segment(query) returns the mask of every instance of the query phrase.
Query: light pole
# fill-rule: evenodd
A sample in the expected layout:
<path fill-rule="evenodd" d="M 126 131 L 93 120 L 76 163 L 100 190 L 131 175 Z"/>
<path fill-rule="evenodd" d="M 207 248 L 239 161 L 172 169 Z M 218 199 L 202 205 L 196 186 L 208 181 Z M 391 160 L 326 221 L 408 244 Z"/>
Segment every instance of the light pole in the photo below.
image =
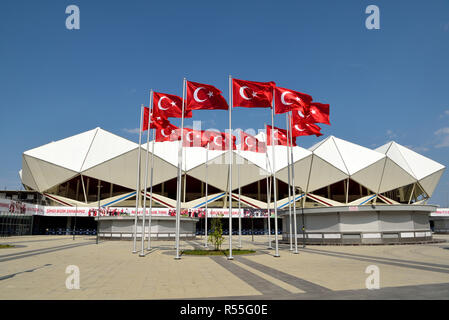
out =
<path fill-rule="evenodd" d="M 102 181 L 98 180 L 98 187 L 97 185 L 98 191 L 97 195 L 98 203 L 97 221 L 97 223 L 96 230 L 97 228 L 96 235 L 96 244 L 98 244 L 99 234 L 99 224 L 100 206 L 100 194 L 101 182 Z"/>
<path fill-rule="evenodd" d="M 77 206 L 76 204 L 75 214 L 75 218 L 73 230 L 73 240 L 75 240 L 76 226 L 76 222 L 77 210 Z"/>

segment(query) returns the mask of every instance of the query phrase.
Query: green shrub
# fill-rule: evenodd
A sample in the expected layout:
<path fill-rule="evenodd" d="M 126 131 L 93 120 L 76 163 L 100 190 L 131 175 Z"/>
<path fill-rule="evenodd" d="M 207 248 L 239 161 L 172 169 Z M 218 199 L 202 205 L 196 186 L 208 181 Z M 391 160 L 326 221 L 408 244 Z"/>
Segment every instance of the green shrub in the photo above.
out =
<path fill-rule="evenodd" d="M 224 240 L 222 233 L 222 226 L 221 219 L 214 219 L 212 220 L 211 229 L 212 231 L 209 236 L 209 240 L 214 246 L 215 250 L 219 251 Z"/>

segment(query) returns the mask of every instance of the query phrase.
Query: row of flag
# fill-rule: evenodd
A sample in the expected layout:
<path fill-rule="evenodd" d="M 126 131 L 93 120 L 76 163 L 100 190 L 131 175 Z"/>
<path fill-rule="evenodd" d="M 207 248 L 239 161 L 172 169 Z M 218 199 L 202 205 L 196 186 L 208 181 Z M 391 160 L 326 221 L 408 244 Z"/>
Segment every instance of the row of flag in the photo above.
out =
<path fill-rule="evenodd" d="M 150 98 L 150 107 L 144 107 L 141 116 L 141 122 L 139 140 L 140 145 L 142 132 L 151 129 L 155 129 L 154 141 L 158 142 L 182 140 L 178 147 L 178 163 L 176 221 L 176 259 L 180 259 L 179 250 L 181 199 L 181 183 L 182 147 L 204 146 L 207 150 L 228 150 L 231 155 L 231 150 L 236 149 L 236 137 L 231 134 L 231 107 L 259 108 L 271 108 L 271 126 L 266 125 L 266 143 L 247 133 L 240 131 L 240 150 L 265 153 L 268 162 L 267 145 L 273 145 L 296 146 L 296 137 L 310 135 L 322 136 L 321 129 L 316 123 L 322 123 L 330 125 L 329 116 L 329 105 L 313 101 L 312 96 L 304 93 L 276 86 L 275 82 L 262 82 L 234 79 L 230 78 L 230 91 L 229 104 L 223 96 L 221 91 L 212 85 L 183 80 L 183 98 L 175 95 L 151 91 Z M 229 133 L 209 130 L 196 130 L 184 127 L 184 118 L 192 118 L 192 110 L 229 110 Z M 229 229 L 232 230 L 232 157 L 230 157 L 228 179 Z M 275 226 L 275 256 L 279 256 L 278 249 L 276 183 L 273 183 Z M 274 127 L 274 114 L 286 114 L 286 129 Z M 289 204 L 290 202 L 290 178 L 294 179 L 293 166 L 290 171 L 290 165 L 293 161 L 292 148 L 288 148 L 289 159 Z M 147 140 L 147 158 L 145 162 L 145 184 L 143 189 L 145 194 L 147 189 L 149 130 Z M 140 194 L 140 150 L 139 148 L 137 182 L 137 193 Z M 180 128 L 172 124 L 168 119 L 173 117 L 182 119 Z M 150 184 L 150 213 L 152 200 L 153 160 L 152 161 Z M 145 216 L 142 220 L 142 257 L 144 248 Z M 136 214 L 134 233 L 134 252 L 136 252 L 137 215 Z M 228 259 L 232 259 L 232 237 L 230 233 L 229 240 L 229 255 Z M 296 233 L 296 213 L 295 215 L 295 253 L 297 253 Z M 140 197 L 136 197 L 136 213 L 137 211 Z M 273 147 L 273 167 L 275 167 L 275 152 Z M 146 195 L 143 201 L 143 207 L 146 211 Z M 273 176 L 273 182 L 277 180 L 275 170 Z M 292 187 L 293 199 L 295 199 L 295 191 Z M 150 247 L 150 234 L 148 240 L 148 250 Z M 239 208 L 240 206 L 240 185 L 239 187 Z M 151 213 L 148 220 L 151 227 Z M 296 202 L 292 201 L 296 212 Z M 269 235 L 269 246 L 271 249 L 271 240 Z M 268 217 L 268 226 L 270 231 L 270 221 Z M 268 191 L 268 174 L 267 176 L 267 193 Z M 207 207 L 207 190 L 206 192 L 206 209 Z M 187 189 L 184 185 L 184 196 Z M 290 218 L 290 232 L 292 223 Z M 288 212 L 291 214 L 291 205 Z M 290 246 L 292 242 L 290 237 Z"/>
<path fill-rule="evenodd" d="M 296 146 L 296 137 L 310 135 L 322 136 L 321 129 L 316 123 L 330 124 L 329 117 L 329 104 L 314 102 L 311 95 L 288 89 L 279 87 L 273 82 L 259 82 L 244 80 L 232 79 L 232 107 L 261 108 L 271 108 L 274 97 L 275 114 L 280 114 L 292 111 L 291 122 L 291 134 L 294 139 L 292 144 Z M 155 142 L 174 141 L 183 140 L 183 147 L 201 146 L 213 150 L 228 150 L 230 145 L 227 140 L 232 138 L 232 148 L 235 149 L 236 137 L 227 133 L 213 131 L 195 130 L 188 128 L 180 128 L 170 123 L 169 118 L 181 118 L 183 99 L 176 95 L 153 92 L 152 103 L 152 108 L 144 107 L 144 113 L 142 131 L 150 129 L 156 129 Z M 184 107 L 184 118 L 192 118 L 192 110 L 228 110 L 229 106 L 221 91 L 214 86 L 190 81 L 186 81 L 186 99 Z M 265 152 L 266 145 L 247 133 L 242 132 L 240 135 L 242 150 L 246 151 Z M 271 141 L 271 134 L 272 126 L 266 125 L 267 145 L 290 145 L 287 130 L 274 127 L 274 141 Z"/>

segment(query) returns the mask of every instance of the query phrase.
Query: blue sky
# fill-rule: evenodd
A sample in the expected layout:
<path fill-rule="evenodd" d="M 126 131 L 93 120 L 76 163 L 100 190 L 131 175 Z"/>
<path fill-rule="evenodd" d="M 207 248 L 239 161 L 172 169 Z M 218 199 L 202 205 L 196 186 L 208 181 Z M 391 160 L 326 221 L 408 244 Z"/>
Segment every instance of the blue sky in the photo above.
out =
<path fill-rule="evenodd" d="M 94 128 L 98 126 L 136 142 L 139 136 L 131 131 L 138 126 L 140 104 L 148 104 L 150 87 L 157 91 L 182 95 L 182 78 L 215 85 L 228 97 L 228 76 L 255 81 L 274 81 L 280 86 L 308 93 L 317 101 L 331 104 L 331 126 L 322 125 L 322 132 L 372 148 L 393 140 L 448 166 L 449 160 L 449 1 L 426 1 L 182 1 L 45 1 L 2 0 L 0 4 L 0 104 L 2 119 L 1 132 L 0 189 L 20 187 L 21 154 L 26 150 Z M 233 113 L 233 127 L 258 129 L 271 120 L 269 110 L 240 108 Z M 228 125 L 226 111 L 197 111 L 193 119 L 204 121 L 203 126 L 224 130 Z M 430 202 L 449 207 L 449 175 L 446 171 Z M 365 8 L 372 3 L 380 8 L 380 30 L 365 29 Z M 80 30 L 69 30 L 65 28 L 66 8 L 71 3 L 80 8 Z M 314 136 L 297 139 L 299 145 L 307 148 L 321 139 Z M 278 116 L 276 126 L 285 127 L 285 117 Z"/>

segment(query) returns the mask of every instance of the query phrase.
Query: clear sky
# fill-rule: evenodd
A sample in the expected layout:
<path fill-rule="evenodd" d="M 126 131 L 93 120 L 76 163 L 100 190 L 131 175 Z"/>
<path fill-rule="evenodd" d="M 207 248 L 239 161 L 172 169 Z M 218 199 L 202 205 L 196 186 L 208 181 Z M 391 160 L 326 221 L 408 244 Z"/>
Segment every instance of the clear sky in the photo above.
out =
<path fill-rule="evenodd" d="M 140 105 L 149 103 L 149 90 L 182 95 L 182 79 L 212 84 L 228 95 L 228 76 L 255 81 L 274 81 L 280 86 L 311 94 L 315 101 L 331 104 L 331 126 L 321 125 L 324 136 L 332 135 L 373 149 L 393 140 L 449 167 L 449 2 L 440 0 L 426 1 L 298 1 L 230 1 L 157 1 L 43 0 L 39 1 L 1 0 L 0 5 L 0 92 L 1 126 L 0 188 L 16 189 L 20 187 L 19 173 L 22 153 L 29 149 L 98 127 L 137 142 L 139 136 L 132 130 L 138 127 Z M 233 127 L 261 129 L 270 119 L 269 110 L 240 108 L 233 113 Z M 200 111 L 194 113 L 194 119 L 203 121 L 203 128 L 225 129 L 228 125 L 226 111 Z M 449 207 L 449 174 L 445 172 L 430 202 Z M 380 30 L 369 30 L 365 27 L 366 7 L 373 4 L 380 8 Z M 67 5 L 76 4 L 80 10 L 80 30 L 68 30 L 65 25 Z M 297 139 L 299 145 L 307 148 L 323 138 L 307 137 Z M 276 126 L 285 127 L 285 116 L 276 116 Z"/>

